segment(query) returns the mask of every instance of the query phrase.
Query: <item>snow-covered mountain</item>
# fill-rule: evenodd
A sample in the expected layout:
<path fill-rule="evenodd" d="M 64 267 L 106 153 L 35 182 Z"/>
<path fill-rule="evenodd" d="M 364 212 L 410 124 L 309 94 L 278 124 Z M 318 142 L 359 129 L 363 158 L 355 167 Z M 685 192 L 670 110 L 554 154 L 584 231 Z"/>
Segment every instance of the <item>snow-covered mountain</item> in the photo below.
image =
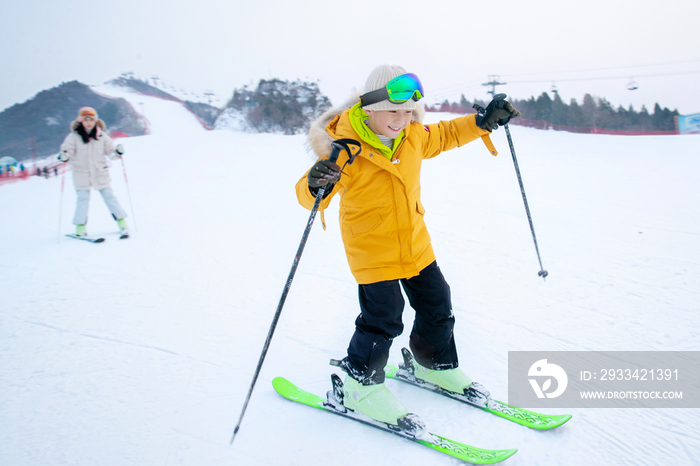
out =
<path fill-rule="evenodd" d="M 311 122 L 331 107 L 330 100 L 320 92 L 317 83 L 301 81 L 285 81 L 277 79 L 270 80 L 261 80 L 254 89 L 250 89 L 246 86 L 236 90 L 217 120 L 215 125 L 216 129 L 224 129 L 238 131 L 278 133 L 292 135 L 307 132 Z"/>
<path fill-rule="evenodd" d="M 71 81 L 40 92 L 28 101 L 14 105 L 0 112 L 0 156 L 10 156 L 20 161 L 33 161 L 34 157 L 41 159 L 58 152 L 59 147 L 69 130 L 70 123 L 75 119 L 79 108 L 83 106 L 91 106 L 97 110 L 101 118 L 107 124 L 109 132 L 134 136 L 146 134 L 146 129 L 136 110 L 123 99 L 117 99 L 95 93 L 91 87 L 76 81 Z"/>
<path fill-rule="evenodd" d="M 36 178 L 0 187 L 3 217 L 0 281 L 4 286 L 0 325 L 0 465 L 358 465 L 457 465 L 456 460 L 374 429 L 292 403 L 275 393 L 269 382 L 282 374 L 303 388 L 322 394 L 331 387 L 329 359 L 343 357 L 358 311 L 356 285 L 347 266 L 336 221 L 337 199 L 326 212 L 327 232 L 316 220 L 235 445 L 228 444 L 309 215 L 296 201 L 293 186 L 312 162 L 304 147 L 304 137 L 205 130 L 195 116 L 178 103 L 106 85 L 95 90 L 128 101 L 148 118 L 150 134 L 121 140 L 127 150 L 123 162 L 112 167 L 113 189 L 130 214 L 132 237 L 122 242 L 101 198 L 93 192 L 88 232 L 108 239 L 97 245 L 62 237 L 69 231 L 76 197 L 68 178 Z M 584 135 L 511 127 L 547 277 L 542 281 L 505 135 L 500 130 L 492 137 L 501 154 L 494 159 L 478 141 L 423 163 L 422 190 L 427 222 L 439 263 L 452 289 L 461 366 L 506 402 L 508 350 L 699 350 L 700 200 L 700 136 L 618 136 Z M 700 414 L 697 409 L 568 409 L 574 418 L 554 431 L 534 431 L 400 383 L 386 382 L 408 409 L 419 414 L 433 432 L 483 448 L 519 448 L 506 465 L 691 465 L 700 462 Z M 397 362 L 409 331 L 394 342 L 391 360 Z M 407 307 L 403 320 L 410 329 L 413 312 Z M 452 115 L 427 114 L 431 121 Z"/>

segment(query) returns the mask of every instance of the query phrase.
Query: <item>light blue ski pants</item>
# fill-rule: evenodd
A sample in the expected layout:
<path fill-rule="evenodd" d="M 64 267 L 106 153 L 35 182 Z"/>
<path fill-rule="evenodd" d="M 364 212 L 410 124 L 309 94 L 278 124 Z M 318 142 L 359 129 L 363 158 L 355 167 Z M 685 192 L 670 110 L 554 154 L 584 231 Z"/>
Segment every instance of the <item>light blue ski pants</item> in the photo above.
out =
<path fill-rule="evenodd" d="M 83 225 L 87 223 L 88 211 L 90 195 L 90 190 L 77 190 L 77 195 L 76 210 L 73 222 L 74 225 Z M 112 189 L 113 188 L 105 188 L 98 191 L 102 196 L 105 203 L 116 221 L 128 216 L 119 203 L 119 202 Z"/>

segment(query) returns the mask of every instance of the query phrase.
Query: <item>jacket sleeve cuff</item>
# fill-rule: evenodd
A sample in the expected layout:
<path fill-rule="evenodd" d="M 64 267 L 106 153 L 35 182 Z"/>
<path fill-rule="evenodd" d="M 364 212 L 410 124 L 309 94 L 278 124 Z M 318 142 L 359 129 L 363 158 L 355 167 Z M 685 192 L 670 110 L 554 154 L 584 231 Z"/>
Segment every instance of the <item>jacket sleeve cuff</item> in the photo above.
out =
<path fill-rule="evenodd" d="M 474 131 L 478 133 L 479 133 L 480 137 L 491 134 L 492 133 L 488 130 L 484 129 L 479 126 L 480 121 L 481 123 L 482 116 L 478 114 L 474 114 L 473 118 L 469 118 L 469 124 L 473 125 Z"/>

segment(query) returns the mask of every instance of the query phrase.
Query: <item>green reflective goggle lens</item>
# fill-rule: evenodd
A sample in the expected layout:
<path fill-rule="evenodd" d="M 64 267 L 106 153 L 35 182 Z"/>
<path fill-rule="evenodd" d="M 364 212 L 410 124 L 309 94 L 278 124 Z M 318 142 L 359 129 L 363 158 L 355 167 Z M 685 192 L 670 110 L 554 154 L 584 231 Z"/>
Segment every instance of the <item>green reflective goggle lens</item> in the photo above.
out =
<path fill-rule="evenodd" d="M 420 100 L 423 96 L 424 92 L 422 84 L 417 76 L 411 72 L 397 77 L 390 81 L 386 86 L 390 101 L 398 103 L 402 103 L 412 99 L 416 101 Z"/>
<path fill-rule="evenodd" d="M 361 106 L 363 107 L 386 100 L 396 104 L 400 104 L 410 100 L 418 101 L 425 96 L 422 84 L 417 76 L 411 72 L 397 77 L 388 82 L 385 87 L 365 94 L 360 96 Z"/>

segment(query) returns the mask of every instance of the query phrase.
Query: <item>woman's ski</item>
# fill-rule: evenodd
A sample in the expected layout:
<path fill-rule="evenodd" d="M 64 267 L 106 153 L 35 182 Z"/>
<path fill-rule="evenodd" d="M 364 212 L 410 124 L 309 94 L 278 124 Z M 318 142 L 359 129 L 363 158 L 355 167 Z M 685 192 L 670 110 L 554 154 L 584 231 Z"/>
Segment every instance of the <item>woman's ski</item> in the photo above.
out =
<path fill-rule="evenodd" d="M 81 236 L 78 236 L 74 234 L 66 234 L 65 236 L 76 239 L 87 241 L 93 243 L 100 243 L 105 241 L 105 238 L 89 238 Z"/>

